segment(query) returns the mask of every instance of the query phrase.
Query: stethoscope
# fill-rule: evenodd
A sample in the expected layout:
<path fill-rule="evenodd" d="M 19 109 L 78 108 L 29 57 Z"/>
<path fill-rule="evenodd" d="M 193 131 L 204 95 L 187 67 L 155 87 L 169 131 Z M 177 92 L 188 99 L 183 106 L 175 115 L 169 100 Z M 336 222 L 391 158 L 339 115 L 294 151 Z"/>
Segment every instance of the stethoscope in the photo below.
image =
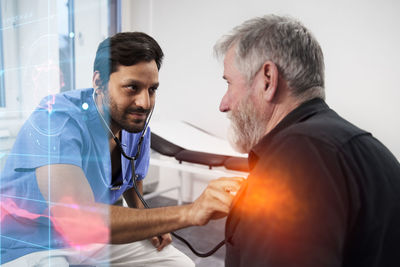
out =
<path fill-rule="evenodd" d="M 138 175 L 136 175 L 135 166 L 135 160 L 139 158 L 141 151 L 143 140 L 148 127 L 149 122 L 151 118 L 154 108 L 151 110 L 149 115 L 146 121 L 144 129 L 142 131 L 141 135 L 137 144 L 137 148 L 135 156 L 130 156 L 126 154 L 120 141 L 114 134 L 111 130 L 108 124 L 99 110 L 96 101 L 95 97 L 96 95 L 96 89 L 94 89 L 93 92 L 92 96 L 94 103 L 94 105 L 101 119 L 102 123 L 106 128 L 112 136 L 118 148 L 123 156 L 130 161 L 131 165 L 131 171 L 132 169 L 131 177 L 135 191 L 138 195 L 140 199 L 141 194 L 137 191 L 137 187 L 136 183 L 137 181 Z M 120 182 L 114 183 L 112 181 L 110 189 L 114 191 L 114 190 L 118 190 L 122 187 L 123 183 L 123 181 L 118 181 Z M 142 199 L 141 200 L 143 203 Z"/>
<path fill-rule="evenodd" d="M 153 113 L 154 107 L 151 110 L 145 124 L 144 129 L 143 129 L 139 140 L 137 144 L 137 148 L 135 156 L 130 156 L 126 154 L 120 141 L 114 134 L 111 130 L 103 116 L 99 110 L 95 99 L 96 93 L 96 89 L 93 89 L 93 93 L 92 96 L 95 107 L 100 117 L 103 124 L 113 137 L 113 139 L 116 143 L 121 153 L 124 157 L 130 161 L 131 165 L 131 179 L 133 183 L 133 187 L 136 194 L 146 209 L 150 208 L 139 191 L 137 187 L 137 180 L 138 176 L 136 175 L 135 166 L 135 161 L 139 158 L 144 137 L 148 127 L 148 125 Z M 196 255 L 200 257 L 208 257 L 215 253 L 215 252 L 225 244 L 225 240 L 222 241 L 211 250 L 205 253 L 201 253 L 195 250 L 192 246 L 187 240 L 173 232 L 170 232 L 173 236 L 181 241 L 188 246 L 189 249 Z M 121 183 L 111 184 L 110 190 L 119 190 L 124 182 L 119 182 Z"/>

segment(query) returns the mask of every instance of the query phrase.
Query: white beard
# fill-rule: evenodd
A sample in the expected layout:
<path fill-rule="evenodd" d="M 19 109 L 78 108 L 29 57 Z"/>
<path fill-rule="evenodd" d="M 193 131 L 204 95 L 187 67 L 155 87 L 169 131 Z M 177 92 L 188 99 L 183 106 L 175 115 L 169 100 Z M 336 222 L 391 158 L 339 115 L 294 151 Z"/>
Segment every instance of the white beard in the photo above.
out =
<path fill-rule="evenodd" d="M 241 100 L 236 109 L 229 112 L 227 117 L 231 120 L 230 126 L 228 132 L 228 139 L 231 145 L 234 149 L 240 153 L 249 153 L 252 148 L 263 138 L 266 132 L 266 127 L 268 119 L 264 114 L 259 112 L 255 107 L 250 98 L 250 95 L 247 96 Z"/>

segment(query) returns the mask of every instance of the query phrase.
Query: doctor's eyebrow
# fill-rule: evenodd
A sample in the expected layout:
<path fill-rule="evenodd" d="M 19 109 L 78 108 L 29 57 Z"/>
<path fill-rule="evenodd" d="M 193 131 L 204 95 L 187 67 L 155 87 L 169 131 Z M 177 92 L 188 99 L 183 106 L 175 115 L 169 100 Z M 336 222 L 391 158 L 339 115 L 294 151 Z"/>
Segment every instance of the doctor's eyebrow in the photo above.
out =
<path fill-rule="evenodd" d="M 141 81 L 133 79 L 126 79 L 128 80 L 124 80 L 123 83 L 125 86 L 130 85 L 135 85 L 139 87 L 144 87 L 145 85 Z M 159 86 L 159 82 L 157 82 L 153 84 L 152 83 L 150 87 L 154 88 L 158 88 Z"/>

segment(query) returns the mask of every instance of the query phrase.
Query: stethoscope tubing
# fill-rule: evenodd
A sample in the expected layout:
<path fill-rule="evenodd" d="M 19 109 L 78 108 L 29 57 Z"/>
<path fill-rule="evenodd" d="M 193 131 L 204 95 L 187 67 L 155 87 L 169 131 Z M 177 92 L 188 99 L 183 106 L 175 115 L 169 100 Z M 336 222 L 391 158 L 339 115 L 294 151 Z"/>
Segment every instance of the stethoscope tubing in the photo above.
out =
<path fill-rule="evenodd" d="M 139 158 L 144 137 L 148 127 L 151 118 L 153 113 L 154 107 L 151 109 L 149 116 L 146 121 L 145 125 L 138 143 L 137 147 L 136 156 L 132 157 L 126 154 L 119 139 L 112 132 L 98 108 L 95 99 L 96 89 L 94 89 L 92 97 L 93 97 L 94 104 L 99 115 L 103 123 L 111 134 L 112 134 L 113 138 L 117 145 L 121 153 L 124 157 L 130 161 L 131 165 L 131 178 L 133 182 L 133 187 L 136 194 L 145 208 L 149 209 L 150 207 L 144 199 L 137 187 L 137 178 L 135 168 L 135 160 Z M 205 253 L 201 253 L 194 249 L 192 245 L 185 239 L 174 232 L 171 232 L 172 236 L 173 236 L 185 244 L 196 256 L 201 257 L 208 257 L 212 255 L 220 248 L 225 244 L 225 239 L 219 243 L 211 250 Z"/>

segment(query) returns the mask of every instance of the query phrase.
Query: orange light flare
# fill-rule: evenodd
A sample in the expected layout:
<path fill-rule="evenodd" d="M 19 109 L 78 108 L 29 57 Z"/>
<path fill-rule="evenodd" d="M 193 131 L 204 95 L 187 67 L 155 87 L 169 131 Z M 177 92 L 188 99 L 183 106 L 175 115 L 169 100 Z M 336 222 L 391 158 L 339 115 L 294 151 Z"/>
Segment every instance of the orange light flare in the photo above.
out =
<path fill-rule="evenodd" d="M 262 217 L 265 221 L 270 229 L 287 231 L 290 228 L 298 226 L 304 219 L 306 215 L 306 204 L 303 198 L 298 195 L 296 188 L 295 179 L 288 179 L 287 174 L 280 171 L 271 171 L 263 177 L 250 176 L 247 180 L 248 184 L 245 197 L 243 199 L 241 210 L 246 216 L 258 218 Z"/>

